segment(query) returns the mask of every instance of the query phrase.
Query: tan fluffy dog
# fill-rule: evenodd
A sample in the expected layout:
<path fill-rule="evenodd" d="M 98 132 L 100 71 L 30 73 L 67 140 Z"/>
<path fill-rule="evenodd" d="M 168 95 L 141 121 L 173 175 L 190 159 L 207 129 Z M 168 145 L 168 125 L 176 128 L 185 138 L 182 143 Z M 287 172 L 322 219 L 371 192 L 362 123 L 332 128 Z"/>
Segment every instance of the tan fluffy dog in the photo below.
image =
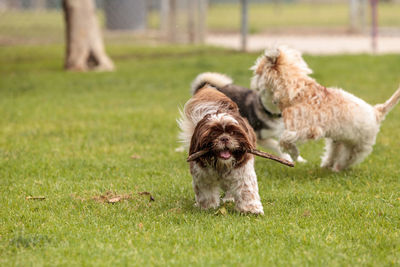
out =
<path fill-rule="evenodd" d="M 323 157 L 321 166 L 337 171 L 342 170 L 361 162 L 370 154 L 380 127 L 380 123 L 384 120 L 385 116 L 400 99 L 400 87 L 390 99 L 383 104 L 372 106 L 361 99 L 341 89 L 333 88 L 327 88 L 319 84 L 312 78 L 307 75 L 313 73 L 303 59 L 299 51 L 283 46 L 277 48 L 267 49 L 263 55 L 259 57 L 253 69 L 252 87 L 263 92 L 264 101 L 269 101 L 276 104 L 282 112 L 285 128 L 280 138 L 280 145 L 283 150 L 288 152 L 292 158 L 297 158 L 298 152 L 295 142 L 303 142 L 310 139 L 326 138 L 326 151 Z"/>

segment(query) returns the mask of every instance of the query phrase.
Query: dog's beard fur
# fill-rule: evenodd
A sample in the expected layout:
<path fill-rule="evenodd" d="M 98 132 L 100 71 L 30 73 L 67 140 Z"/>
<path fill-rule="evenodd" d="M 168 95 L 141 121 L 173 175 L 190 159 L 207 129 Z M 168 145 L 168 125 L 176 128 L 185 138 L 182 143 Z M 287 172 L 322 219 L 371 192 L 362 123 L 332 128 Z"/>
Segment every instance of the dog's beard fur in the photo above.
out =
<path fill-rule="evenodd" d="M 197 124 L 192 137 L 189 152 L 191 154 L 204 150 L 210 151 L 196 160 L 196 161 L 204 167 L 210 166 L 220 171 L 226 171 L 233 168 L 242 166 L 251 156 L 245 152 L 254 148 L 254 141 L 248 135 L 245 122 L 241 117 L 224 114 L 218 114 L 213 116 L 218 116 L 222 119 L 214 120 L 212 115 L 207 115 Z"/>

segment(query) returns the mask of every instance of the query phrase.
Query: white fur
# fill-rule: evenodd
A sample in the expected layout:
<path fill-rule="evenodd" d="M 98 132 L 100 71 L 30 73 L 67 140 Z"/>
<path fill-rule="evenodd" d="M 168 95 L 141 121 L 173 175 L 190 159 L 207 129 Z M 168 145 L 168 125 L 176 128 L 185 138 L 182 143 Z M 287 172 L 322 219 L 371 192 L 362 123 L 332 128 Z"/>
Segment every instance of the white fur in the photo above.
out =
<path fill-rule="evenodd" d="M 213 102 L 206 102 L 199 105 L 198 104 L 188 118 L 185 113 L 180 110 L 180 117 L 177 121 L 178 125 L 181 130 L 178 135 L 179 142 L 183 143 L 184 149 L 188 150 L 190 145 L 190 141 L 197 123 L 207 114 L 213 114 L 217 112 L 219 108 L 219 106 Z"/>
<path fill-rule="evenodd" d="M 225 86 L 233 83 L 232 79 L 226 75 L 220 73 L 212 72 L 206 72 L 199 74 L 192 83 L 191 88 L 191 94 L 193 95 L 195 91 L 196 90 L 197 90 L 199 86 L 205 83 L 209 83 L 214 86 L 221 88 Z"/>
<path fill-rule="evenodd" d="M 230 115 L 226 113 L 215 113 L 217 114 L 213 114 L 210 116 L 210 120 L 223 123 L 224 125 L 229 122 L 236 124 L 239 124 L 237 120 Z"/>

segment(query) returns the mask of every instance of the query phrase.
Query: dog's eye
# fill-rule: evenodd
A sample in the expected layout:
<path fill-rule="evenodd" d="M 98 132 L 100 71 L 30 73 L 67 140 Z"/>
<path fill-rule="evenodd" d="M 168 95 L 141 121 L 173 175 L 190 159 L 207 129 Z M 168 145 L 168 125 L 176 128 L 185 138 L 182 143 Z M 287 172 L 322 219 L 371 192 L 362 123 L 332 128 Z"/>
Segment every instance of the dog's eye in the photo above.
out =
<path fill-rule="evenodd" d="M 234 134 L 233 130 L 231 133 L 230 131 L 230 135 L 234 135 Z"/>

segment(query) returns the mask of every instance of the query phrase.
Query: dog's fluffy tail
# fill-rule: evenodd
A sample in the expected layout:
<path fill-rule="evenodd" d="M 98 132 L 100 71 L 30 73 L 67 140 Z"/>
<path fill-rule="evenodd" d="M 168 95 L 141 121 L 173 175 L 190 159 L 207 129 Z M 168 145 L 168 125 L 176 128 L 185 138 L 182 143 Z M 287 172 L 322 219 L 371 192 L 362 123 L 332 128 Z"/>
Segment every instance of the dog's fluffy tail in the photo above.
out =
<path fill-rule="evenodd" d="M 213 72 L 206 72 L 198 75 L 192 83 L 191 88 L 191 92 L 193 96 L 200 88 L 201 88 L 206 84 L 208 84 L 214 87 L 221 88 L 225 86 L 233 83 L 233 80 L 228 76 L 224 74 Z"/>
<path fill-rule="evenodd" d="M 378 104 L 374 106 L 374 107 L 376 111 L 378 123 L 384 120 L 386 115 L 390 112 L 393 107 L 399 102 L 400 98 L 400 86 L 396 91 L 391 97 L 391 98 L 386 101 L 386 102 L 382 104 Z"/>

